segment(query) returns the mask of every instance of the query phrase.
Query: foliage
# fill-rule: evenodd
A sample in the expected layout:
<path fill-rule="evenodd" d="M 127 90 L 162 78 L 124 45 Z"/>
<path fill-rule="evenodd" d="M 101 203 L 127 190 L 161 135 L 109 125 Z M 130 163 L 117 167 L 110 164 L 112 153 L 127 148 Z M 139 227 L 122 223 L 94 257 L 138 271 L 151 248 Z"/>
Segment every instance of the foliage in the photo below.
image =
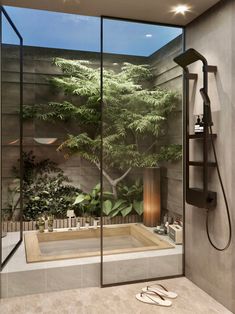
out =
<path fill-rule="evenodd" d="M 77 190 L 75 187 L 66 185 L 63 183 L 68 182 L 68 178 L 64 176 L 62 172 L 60 172 L 55 175 L 50 176 L 47 174 L 40 175 L 36 178 L 34 183 L 24 186 L 24 220 L 33 220 L 44 213 L 49 213 L 53 215 L 57 218 L 62 218 L 66 217 L 66 213 L 68 209 L 72 206 L 72 201 Z"/>
<path fill-rule="evenodd" d="M 56 218 L 65 218 L 68 208 L 74 208 L 76 216 L 100 216 L 101 206 L 101 195 L 100 184 L 98 184 L 92 189 L 90 193 L 86 193 L 75 187 L 69 184 L 68 177 L 64 175 L 62 170 L 55 163 L 48 159 L 37 161 L 32 152 L 23 152 L 23 159 L 24 170 L 23 183 L 24 206 L 23 217 L 24 220 L 35 220 L 39 217 L 52 215 Z M 141 181 L 137 181 L 133 184 L 124 185 L 120 183 L 117 188 L 118 192 L 118 199 L 114 199 L 113 194 L 107 191 L 103 192 L 104 205 L 103 208 L 103 213 L 108 216 L 113 217 L 117 215 L 125 216 L 132 212 L 136 212 L 139 216 L 143 213 L 143 204 L 142 200 L 143 188 Z M 19 201 L 19 179 L 15 179 L 10 186 L 10 206 L 14 212 Z M 19 169 L 14 166 L 13 171 L 18 178 L 19 174 Z"/>
<path fill-rule="evenodd" d="M 182 159 L 182 146 L 180 145 L 175 144 L 171 144 L 171 145 L 161 147 L 160 150 L 158 157 L 158 161 L 177 161 Z"/>
<path fill-rule="evenodd" d="M 40 161 L 36 161 L 35 157 L 32 152 L 23 154 L 24 175 L 23 178 L 23 197 L 24 203 L 23 220 L 33 220 L 45 213 L 53 215 L 57 218 L 62 218 L 66 217 L 66 212 L 72 205 L 76 193 L 81 192 L 81 190 L 69 184 L 69 179 L 57 165 L 57 164 L 48 159 Z M 19 175 L 19 170 L 15 167 L 13 170 L 16 175 Z"/>
<path fill-rule="evenodd" d="M 136 212 L 140 216 L 143 212 L 143 204 L 142 200 L 143 186 L 138 180 L 134 184 L 129 186 L 125 185 L 119 184 L 118 189 L 118 198 L 117 200 L 113 198 L 113 194 L 107 191 L 103 192 L 103 213 L 108 216 L 113 217 L 119 215 L 125 216 L 132 212 Z M 80 205 L 79 210 L 75 211 L 77 215 L 88 216 L 100 216 L 101 204 L 101 195 L 100 184 L 97 184 L 90 193 L 78 193 L 73 205 Z"/>
<path fill-rule="evenodd" d="M 50 122 L 63 121 L 66 126 L 67 137 L 57 149 L 63 151 L 66 158 L 77 153 L 83 158 L 94 164 L 100 169 L 101 141 L 101 110 L 102 112 L 102 144 L 103 174 L 110 184 L 115 198 L 117 198 L 117 186 L 127 175 L 133 167 L 149 167 L 158 166 L 158 163 L 164 160 L 170 161 L 179 160 L 182 156 L 181 145 L 170 145 L 159 148 L 159 141 L 166 133 L 167 120 L 170 114 L 175 108 L 179 101 L 178 93 L 167 90 L 156 88 L 151 88 L 153 76 L 151 68 L 147 65 L 136 65 L 124 62 L 119 73 L 109 68 L 103 68 L 103 86 L 102 109 L 100 98 L 100 70 L 94 67 L 92 63 L 88 61 L 67 60 L 60 58 L 56 58 L 53 63 L 62 71 L 63 75 L 51 78 L 51 82 L 53 86 L 63 92 L 68 97 L 69 101 L 47 103 L 24 107 L 24 119 L 37 119 Z M 76 134 L 68 129 L 70 123 L 75 120 L 80 132 Z M 116 179 L 112 178 L 113 169 L 119 170 L 120 176 Z"/>
<path fill-rule="evenodd" d="M 92 190 L 90 193 L 86 193 L 82 192 L 83 193 L 78 193 L 74 202 L 73 205 L 79 205 L 79 210 L 75 211 L 76 215 L 79 216 L 92 216 L 96 217 L 100 216 L 101 204 L 101 197 L 100 184 L 97 184 Z"/>
<path fill-rule="evenodd" d="M 41 161 L 36 161 L 36 156 L 34 156 L 32 151 L 28 151 L 30 152 L 23 152 L 23 158 L 22 156 L 23 162 L 23 179 L 24 183 L 29 184 L 34 181 L 34 180 L 37 175 L 41 175 L 46 172 L 46 173 L 57 172 L 57 173 L 61 171 L 60 167 L 59 169 L 57 165 L 57 164 L 49 159 L 39 160 Z M 19 176 L 19 170 L 17 167 L 13 167 L 13 172 L 15 176 Z"/>
<path fill-rule="evenodd" d="M 131 213 L 131 212 L 135 212 L 139 215 L 142 215 L 143 211 L 143 203 L 142 199 L 143 195 L 143 186 L 141 182 L 137 180 L 134 184 L 129 186 L 119 183 L 118 188 L 117 186 L 118 192 L 118 197 L 117 199 L 113 199 L 113 198 L 105 200 L 103 206 L 103 213 L 108 216 L 113 217 L 120 214 L 124 217 Z"/>

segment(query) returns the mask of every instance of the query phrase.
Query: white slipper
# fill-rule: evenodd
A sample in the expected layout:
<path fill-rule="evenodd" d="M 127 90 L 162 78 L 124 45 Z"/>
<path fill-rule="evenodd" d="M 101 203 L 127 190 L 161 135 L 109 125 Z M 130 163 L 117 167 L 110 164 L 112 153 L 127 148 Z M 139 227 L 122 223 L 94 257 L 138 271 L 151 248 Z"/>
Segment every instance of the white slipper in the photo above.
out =
<path fill-rule="evenodd" d="M 155 294 L 151 293 L 151 294 L 145 292 L 141 292 L 136 295 L 136 299 L 142 302 L 149 304 L 166 307 L 169 307 L 173 304 L 172 303 L 170 300 L 166 300 L 162 297 L 156 293 Z"/>
<path fill-rule="evenodd" d="M 167 290 L 163 285 L 159 284 L 153 284 L 155 285 L 148 286 L 142 289 L 143 292 L 147 292 L 147 293 L 151 294 L 152 291 L 153 295 L 155 293 L 159 294 L 160 296 L 172 299 L 175 299 L 177 297 L 177 293 L 170 291 Z"/>

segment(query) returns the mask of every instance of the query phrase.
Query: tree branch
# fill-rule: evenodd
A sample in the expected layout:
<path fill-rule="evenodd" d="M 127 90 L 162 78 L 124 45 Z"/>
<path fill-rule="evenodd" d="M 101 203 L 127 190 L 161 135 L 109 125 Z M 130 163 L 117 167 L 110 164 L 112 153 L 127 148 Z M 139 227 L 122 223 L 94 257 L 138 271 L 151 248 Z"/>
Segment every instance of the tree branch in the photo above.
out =
<path fill-rule="evenodd" d="M 115 185 L 116 185 L 128 175 L 128 173 L 132 170 L 131 166 L 123 175 L 115 180 L 114 179 Z"/>
<path fill-rule="evenodd" d="M 158 144 L 156 143 L 160 140 L 158 139 L 152 143 L 145 151 L 144 153 L 146 153 L 150 151 L 155 145 L 156 144 Z"/>
<path fill-rule="evenodd" d="M 102 169 L 102 173 L 108 181 L 112 186 L 115 185 L 115 180 L 112 179 L 105 170 Z M 101 169 L 100 164 L 99 163 L 95 161 L 94 163 L 97 167 L 100 171 Z"/>
<path fill-rule="evenodd" d="M 126 172 L 120 177 L 114 180 L 111 178 L 105 170 L 102 170 L 102 172 L 105 177 L 112 186 L 116 186 L 119 182 L 125 178 L 132 169 L 131 167 L 129 168 L 128 168 Z M 101 169 L 100 165 L 99 163 L 95 161 L 94 163 L 97 167 L 100 171 Z"/>

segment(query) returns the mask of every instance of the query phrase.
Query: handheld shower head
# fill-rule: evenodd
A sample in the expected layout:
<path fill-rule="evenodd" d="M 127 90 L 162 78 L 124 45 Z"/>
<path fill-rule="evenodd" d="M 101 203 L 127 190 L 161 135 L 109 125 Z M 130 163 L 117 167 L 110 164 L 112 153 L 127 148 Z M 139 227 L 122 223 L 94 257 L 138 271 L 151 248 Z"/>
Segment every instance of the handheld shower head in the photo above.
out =
<path fill-rule="evenodd" d="M 202 97 L 205 104 L 205 105 L 210 106 L 210 99 L 207 93 L 206 93 L 204 88 L 201 88 L 200 91 L 200 93 Z"/>
<path fill-rule="evenodd" d="M 202 97 L 203 101 L 205 105 L 205 109 L 204 120 L 208 126 L 212 126 L 213 124 L 212 119 L 211 108 L 211 104 L 210 99 L 204 88 L 201 88 L 200 91 L 200 93 Z"/>

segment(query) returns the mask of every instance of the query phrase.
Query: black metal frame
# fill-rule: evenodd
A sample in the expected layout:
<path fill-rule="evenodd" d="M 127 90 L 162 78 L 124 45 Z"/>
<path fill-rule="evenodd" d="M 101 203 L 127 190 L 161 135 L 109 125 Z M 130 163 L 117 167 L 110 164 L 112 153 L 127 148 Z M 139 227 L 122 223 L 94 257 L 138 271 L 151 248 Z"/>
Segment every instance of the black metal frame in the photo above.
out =
<path fill-rule="evenodd" d="M 152 281 L 174 278 L 185 276 L 185 195 L 186 191 L 185 186 L 185 153 L 186 141 L 185 122 L 184 124 L 186 113 L 184 104 L 185 94 L 185 85 L 183 79 L 183 90 L 182 88 L 183 96 L 182 108 L 183 112 L 183 132 L 182 136 L 183 140 L 183 157 L 182 161 L 183 175 L 183 234 L 183 242 L 182 267 L 183 271 L 181 275 L 169 276 L 160 277 L 154 278 L 148 278 L 139 280 L 127 281 L 109 284 L 104 284 L 103 277 L 103 266 L 104 262 L 103 247 L 103 194 L 102 195 L 103 187 L 103 177 L 102 173 L 103 165 L 103 147 L 102 143 L 103 135 L 103 126 L 101 122 L 101 158 L 100 157 L 101 163 L 100 177 L 101 187 L 101 221 L 100 253 L 101 260 L 100 267 L 100 286 L 103 288 L 122 285 L 127 284 L 132 284 L 141 282 Z M 100 87 L 100 95 L 101 117 L 101 121 L 103 116 L 103 63 L 103 34 L 104 28 L 103 22 L 105 19 L 116 20 L 127 22 L 139 23 L 155 25 L 157 26 L 174 27 L 182 29 L 182 38 L 183 36 L 182 45 L 182 50 L 185 51 L 185 27 L 180 25 L 176 25 L 160 23 L 152 22 L 148 21 L 131 19 L 115 17 L 105 16 L 101 16 L 100 41 L 100 48 L 101 56 L 100 60 L 101 68 L 100 80 L 101 78 Z"/>
<path fill-rule="evenodd" d="M 20 55 L 20 101 L 19 106 L 20 104 L 20 110 L 19 114 L 20 122 L 19 120 L 20 126 L 19 142 L 20 148 L 20 239 L 12 250 L 5 259 L 6 260 L 2 261 L 2 222 L 1 209 L 0 212 L 0 264 L 1 262 L 0 268 L 0 272 L 6 264 L 13 255 L 22 242 L 23 237 L 22 218 L 23 200 L 22 193 L 23 171 L 23 162 L 22 155 L 23 151 L 22 144 L 23 132 L 22 117 L 23 95 L 23 39 L 15 25 L 4 8 L 0 5 L 0 36 L 1 56 L 2 54 L 2 13 L 12 28 L 19 39 Z M 0 162 L 1 172 L 1 188 L 2 186 L 2 148 L 1 151 L 1 158 Z M 2 105 L 2 79 L 0 84 L 1 92 L 1 107 Z M 0 71 L 2 74 L 2 69 L 1 60 L 0 61 Z M 2 138 L 2 122 L 1 125 L 1 133 L 0 137 Z M 1 115 L 1 122 L 2 120 L 2 113 Z M 0 145 L 2 145 L 1 141 Z"/>
<path fill-rule="evenodd" d="M 217 69 L 216 66 L 209 66 L 205 57 L 192 48 L 191 47 L 173 60 L 184 69 L 184 78 L 185 94 L 184 105 L 186 112 L 185 116 L 186 136 L 186 143 L 185 150 L 186 154 L 185 158 L 186 164 L 186 199 L 187 203 L 200 208 L 212 209 L 216 207 L 216 192 L 210 191 L 208 189 L 208 185 L 209 169 L 216 166 L 216 163 L 208 161 L 209 149 L 209 128 L 212 124 L 210 102 L 208 95 L 208 73 L 211 72 L 216 73 Z M 189 72 L 188 65 L 198 61 L 202 61 L 203 82 L 203 86 L 200 90 L 202 95 L 203 103 L 204 129 L 203 133 L 195 134 L 190 134 L 190 121 L 189 116 L 190 112 L 189 107 L 189 80 L 197 80 L 197 74 Z M 203 168 L 203 189 L 192 187 L 190 185 L 190 166 L 199 167 Z M 190 140 L 202 140 L 203 148 L 203 161 L 190 161 Z M 216 137 L 215 133 L 213 136 Z"/>
<path fill-rule="evenodd" d="M 15 252 L 21 243 L 23 238 L 22 221 L 22 210 L 23 206 L 22 191 L 23 167 L 22 154 L 22 134 L 23 136 L 22 120 L 23 90 L 23 39 L 20 34 L 16 27 L 12 21 L 3 7 L 0 7 L 0 13 L 4 15 L 16 33 L 20 40 L 20 170 L 20 191 L 21 197 L 20 201 L 21 213 L 21 222 L 20 239 L 3 263 L 1 263 L 1 269 L 3 268 Z M 101 68 L 100 77 L 100 99 L 101 121 L 103 114 L 103 23 L 104 19 L 109 19 L 130 22 L 147 24 L 163 26 L 168 27 L 177 27 L 182 29 L 183 41 L 182 49 L 185 50 L 185 27 L 178 25 L 166 24 L 140 20 L 128 19 L 106 16 L 101 16 L 100 35 L 100 49 L 101 55 L 100 64 Z M 143 280 L 138 280 L 122 282 L 110 284 L 104 284 L 103 281 L 103 220 L 103 213 L 101 209 L 100 247 L 101 256 L 100 271 L 100 283 L 101 287 L 107 287 L 140 282 L 157 280 L 162 279 L 174 278 L 181 277 L 185 275 L 185 228 L 183 228 L 183 252 L 182 259 L 183 271 L 182 275 L 160 277 L 154 278 L 147 278 Z M 102 173 L 103 165 L 103 147 L 102 143 L 103 137 L 103 127 L 101 123 L 101 146 L 100 151 L 101 169 L 100 173 L 101 191 L 103 190 L 103 177 Z M 182 162 L 183 168 L 183 178 L 185 175 L 185 168 L 184 164 L 185 156 L 184 152 L 184 157 Z M 185 206 L 183 202 L 183 222 L 185 222 Z M 183 130 L 183 147 L 185 147 L 185 133 Z M 185 185 L 184 183 L 183 195 L 183 199 L 185 199 Z M 185 109 L 183 105 L 183 121 L 185 116 Z M 103 204 L 103 197 L 101 192 L 101 208 Z M 0 249 L 0 262 L 2 257 L 1 255 L 2 251 Z M 183 88 L 183 94 L 185 91 L 184 86 Z M 1 227 L 0 229 L 0 236 L 1 234 Z M 1 223 L 1 216 L 0 221 Z"/>

